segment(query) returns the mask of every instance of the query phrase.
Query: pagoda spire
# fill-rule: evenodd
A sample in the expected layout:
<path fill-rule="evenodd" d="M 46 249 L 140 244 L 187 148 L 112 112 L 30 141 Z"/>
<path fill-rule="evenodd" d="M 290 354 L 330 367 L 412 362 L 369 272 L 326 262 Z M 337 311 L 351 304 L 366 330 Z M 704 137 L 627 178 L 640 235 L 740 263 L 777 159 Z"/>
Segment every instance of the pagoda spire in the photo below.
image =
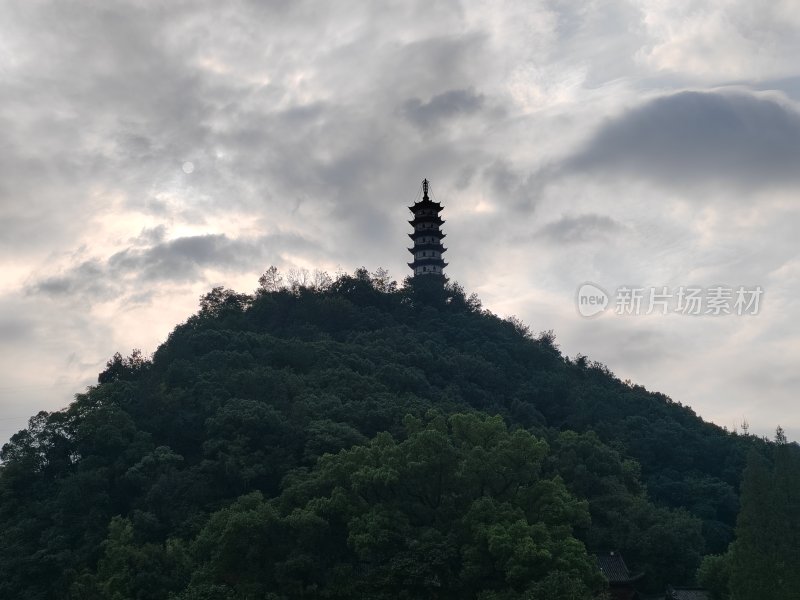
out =
<path fill-rule="evenodd" d="M 408 249 L 412 254 L 415 260 L 407 265 L 412 269 L 414 276 L 432 276 L 444 277 L 443 270 L 447 265 L 441 257 L 446 250 L 441 241 L 445 237 L 440 228 L 444 221 L 438 216 L 443 208 L 438 202 L 433 202 L 429 197 L 429 183 L 428 179 L 423 179 L 422 185 L 423 193 L 422 199 L 409 208 L 415 217 L 408 223 L 415 229 L 409 236 L 413 241 L 413 247 Z"/>

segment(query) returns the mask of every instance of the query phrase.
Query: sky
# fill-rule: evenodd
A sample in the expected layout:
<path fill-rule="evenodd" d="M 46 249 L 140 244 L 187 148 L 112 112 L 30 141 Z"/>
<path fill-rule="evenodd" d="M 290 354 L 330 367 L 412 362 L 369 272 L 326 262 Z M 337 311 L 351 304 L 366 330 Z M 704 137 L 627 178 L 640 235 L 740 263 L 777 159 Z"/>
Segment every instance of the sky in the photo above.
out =
<path fill-rule="evenodd" d="M 791 439 L 799 439 L 800 279 L 800 13 L 796 0 L 415 1 L 91 2 L 33 0 L 0 3 L 0 440 L 5 440 L 39 410 L 60 410 L 96 379 L 113 352 L 154 351 L 174 327 L 197 310 L 199 296 L 217 284 L 250 293 L 268 266 L 329 270 L 386 267 L 398 281 L 408 275 L 408 208 L 426 176 L 437 200 L 443 202 L 449 277 L 480 296 L 486 308 L 504 317 L 515 315 L 536 331 L 553 330 L 563 354 L 602 362 L 619 377 L 664 393 L 719 425 L 771 436 L 779 423 Z M 708 314 L 711 290 L 760 290 L 759 305 L 742 314 Z M 646 308 L 653 289 L 677 301 L 679 289 L 699 288 L 706 303 L 699 314 Z M 588 282 L 608 295 L 607 309 L 588 319 L 579 312 L 578 288 Z M 639 312 L 624 303 L 625 288 L 645 296 Z"/>

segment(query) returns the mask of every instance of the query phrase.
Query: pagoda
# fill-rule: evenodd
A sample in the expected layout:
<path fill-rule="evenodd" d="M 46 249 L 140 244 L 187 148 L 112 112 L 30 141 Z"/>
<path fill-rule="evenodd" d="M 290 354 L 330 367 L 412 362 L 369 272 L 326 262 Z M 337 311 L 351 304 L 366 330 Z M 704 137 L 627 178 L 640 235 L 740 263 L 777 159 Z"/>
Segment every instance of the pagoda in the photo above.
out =
<path fill-rule="evenodd" d="M 438 215 L 444 208 L 437 202 L 433 202 L 429 197 L 429 181 L 425 178 L 422 183 L 423 194 L 422 198 L 409 208 L 415 216 L 409 223 L 415 230 L 408 236 L 413 240 L 414 246 L 408 249 L 413 255 L 414 261 L 407 264 L 412 270 L 415 277 L 431 275 L 440 277 L 444 277 L 443 270 L 447 265 L 442 258 L 442 254 L 446 251 L 442 244 L 442 240 L 446 235 L 439 229 L 444 222 Z"/>

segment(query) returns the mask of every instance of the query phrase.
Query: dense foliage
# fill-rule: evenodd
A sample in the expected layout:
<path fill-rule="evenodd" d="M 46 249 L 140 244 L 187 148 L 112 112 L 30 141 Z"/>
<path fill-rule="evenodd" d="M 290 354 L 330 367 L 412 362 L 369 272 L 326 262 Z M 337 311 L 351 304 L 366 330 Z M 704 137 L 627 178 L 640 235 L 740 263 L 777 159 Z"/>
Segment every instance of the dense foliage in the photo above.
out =
<path fill-rule="evenodd" d="M 731 540 L 739 506 L 739 481 L 748 450 L 766 451 L 766 441 L 734 434 L 702 421 L 689 408 L 614 377 L 603 365 L 561 355 L 550 332 L 534 336 L 518 319 L 499 320 L 455 285 L 439 286 L 409 280 L 399 287 L 384 273 L 293 278 L 288 284 L 271 268 L 253 296 L 216 288 L 202 298 L 199 312 L 177 327 L 152 357 L 114 355 L 97 383 L 63 411 L 39 414 L 3 448 L 0 475 L 0 597 L 39 599 L 383 598 L 580 599 L 601 594 L 604 583 L 590 554 L 613 549 L 622 552 L 633 571 L 645 571 L 644 586 L 661 590 L 666 583 L 690 583 L 703 555 L 723 553 Z"/>
<path fill-rule="evenodd" d="M 779 598 L 783 600 L 800 600 L 800 475 L 800 452 L 795 444 L 787 444 L 782 430 L 778 428 L 776 442 L 765 455 L 754 451 L 749 454 L 742 484 L 741 507 L 736 526 L 736 539 L 725 555 L 709 555 L 704 559 L 698 577 L 713 592 L 718 600 L 762 600 L 766 598 Z"/>

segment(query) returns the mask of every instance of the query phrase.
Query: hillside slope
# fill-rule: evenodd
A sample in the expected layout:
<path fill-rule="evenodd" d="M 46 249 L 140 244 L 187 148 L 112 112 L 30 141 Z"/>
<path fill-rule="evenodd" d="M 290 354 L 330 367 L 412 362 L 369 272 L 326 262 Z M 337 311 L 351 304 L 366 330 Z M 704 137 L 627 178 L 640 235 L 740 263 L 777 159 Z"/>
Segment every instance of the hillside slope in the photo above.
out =
<path fill-rule="evenodd" d="M 3 448 L 0 475 L 0 596 L 27 598 L 292 598 L 299 597 L 446 598 L 589 597 L 603 587 L 590 553 L 612 549 L 621 551 L 633 570 L 646 571 L 645 588 L 690 582 L 703 554 L 722 552 L 731 539 L 738 508 L 738 487 L 746 452 L 764 441 L 723 431 L 667 397 L 621 382 L 601 364 L 563 358 L 549 333 L 533 337 L 521 323 L 498 319 L 455 285 L 442 291 L 408 282 L 401 288 L 363 270 L 315 288 L 263 286 L 253 297 L 217 288 L 201 299 L 201 311 L 176 328 L 151 359 L 115 356 L 94 386 L 63 411 L 39 414 Z"/>

